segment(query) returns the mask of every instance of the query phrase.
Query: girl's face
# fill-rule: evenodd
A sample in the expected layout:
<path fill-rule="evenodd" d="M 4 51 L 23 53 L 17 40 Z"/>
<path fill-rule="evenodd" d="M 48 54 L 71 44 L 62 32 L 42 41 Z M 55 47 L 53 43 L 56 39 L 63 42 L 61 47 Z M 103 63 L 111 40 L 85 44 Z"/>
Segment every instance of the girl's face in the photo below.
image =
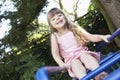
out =
<path fill-rule="evenodd" d="M 53 27 L 54 28 L 58 30 L 59 29 L 64 27 L 66 23 L 66 19 L 64 15 L 61 13 L 57 13 L 59 14 L 56 14 L 52 17 L 50 18 L 50 22 Z"/>

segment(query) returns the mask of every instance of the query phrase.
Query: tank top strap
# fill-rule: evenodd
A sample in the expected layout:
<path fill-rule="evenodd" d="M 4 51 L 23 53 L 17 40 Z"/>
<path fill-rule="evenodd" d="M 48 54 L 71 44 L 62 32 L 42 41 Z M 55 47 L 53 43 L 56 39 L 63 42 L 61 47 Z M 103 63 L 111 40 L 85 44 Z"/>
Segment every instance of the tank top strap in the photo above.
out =
<path fill-rule="evenodd" d="M 57 33 L 55 32 L 52 34 L 56 36 L 54 37 L 58 37 Z"/>
<path fill-rule="evenodd" d="M 55 32 L 52 34 L 55 35 L 56 39 L 58 40 L 59 37 L 57 33 Z"/>

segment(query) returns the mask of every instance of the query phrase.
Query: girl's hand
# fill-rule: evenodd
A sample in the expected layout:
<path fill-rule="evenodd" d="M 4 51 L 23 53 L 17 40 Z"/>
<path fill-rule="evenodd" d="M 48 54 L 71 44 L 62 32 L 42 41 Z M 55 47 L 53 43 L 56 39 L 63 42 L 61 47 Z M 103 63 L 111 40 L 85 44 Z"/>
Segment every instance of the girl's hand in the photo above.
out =
<path fill-rule="evenodd" d="M 103 40 L 108 43 L 109 42 L 108 39 L 111 35 L 105 35 L 104 37 L 103 35 Z"/>
<path fill-rule="evenodd" d="M 63 64 L 58 65 L 64 70 L 62 71 L 63 73 L 67 71 L 67 65 L 65 63 Z"/>

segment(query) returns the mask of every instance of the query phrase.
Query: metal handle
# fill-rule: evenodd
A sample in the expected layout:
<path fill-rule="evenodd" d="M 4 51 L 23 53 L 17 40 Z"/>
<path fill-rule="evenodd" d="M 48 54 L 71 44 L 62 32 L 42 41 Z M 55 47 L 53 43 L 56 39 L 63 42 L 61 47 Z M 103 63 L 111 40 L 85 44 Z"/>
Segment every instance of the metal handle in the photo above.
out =
<path fill-rule="evenodd" d="M 108 39 L 108 41 L 111 41 L 116 37 L 120 35 L 120 28 L 119 28 L 113 33 L 112 34 Z M 101 47 L 105 46 L 106 42 L 102 42 L 96 47 L 96 51 L 97 49 L 99 51 Z"/>

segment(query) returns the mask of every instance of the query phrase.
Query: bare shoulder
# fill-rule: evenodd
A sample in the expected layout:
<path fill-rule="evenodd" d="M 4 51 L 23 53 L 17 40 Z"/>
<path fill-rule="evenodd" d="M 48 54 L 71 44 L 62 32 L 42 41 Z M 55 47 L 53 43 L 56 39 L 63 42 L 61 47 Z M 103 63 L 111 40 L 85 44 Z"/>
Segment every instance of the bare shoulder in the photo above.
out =
<path fill-rule="evenodd" d="M 52 33 L 51 36 L 51 41 L 53 42 L 57 42 L 56 35 Z"/>
<path fill-rule="evenodd" d="M 51 39 L 56 39 L 56 37 L 54 33 L 51 34 Z"/>

